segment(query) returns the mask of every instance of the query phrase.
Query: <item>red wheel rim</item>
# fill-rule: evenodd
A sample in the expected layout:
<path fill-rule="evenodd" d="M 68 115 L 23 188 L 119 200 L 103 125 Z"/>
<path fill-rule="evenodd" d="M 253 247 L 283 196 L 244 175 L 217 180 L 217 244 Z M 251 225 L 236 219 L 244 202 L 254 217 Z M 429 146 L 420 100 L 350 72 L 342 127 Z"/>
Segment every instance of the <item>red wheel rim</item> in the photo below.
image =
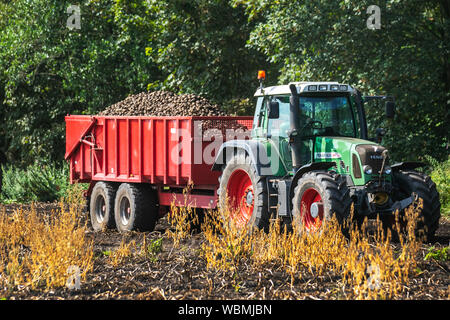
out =
<path fill-rule="evenodd" d="M 248 223 L 253 213 L 254 205 L 254 193 L 252 181 L 246 171 L 239 169 L 233 172 L 230 177 L 227 186 L 227 192 L 230 202 L 229 204 L 237 221 L 244 224 Z"/>
<path fill-rule="evenodd" d="M 301 200 L 301 206 L 300 210 L 302 222 L 304 227 L 309 231 L 315 231 L 319 229 L 322 223 L 323 219 L 323 206 L 322 199 L 318 191 L 313 188 L 308 188 L 303 194 Z"/>

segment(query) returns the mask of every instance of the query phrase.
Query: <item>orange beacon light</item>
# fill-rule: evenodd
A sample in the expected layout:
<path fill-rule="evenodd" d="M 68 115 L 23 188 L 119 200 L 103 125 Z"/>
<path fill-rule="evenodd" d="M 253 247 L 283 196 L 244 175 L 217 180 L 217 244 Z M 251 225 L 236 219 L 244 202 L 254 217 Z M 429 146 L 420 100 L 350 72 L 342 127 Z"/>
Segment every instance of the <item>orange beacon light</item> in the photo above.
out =
<path fill-rule="evenodd" d="M 260 83 L 260 89 L 263 93 L 263 81 L 265 80 L 266 74 L 264 70 L 259 70 L 258 73 L 258 79 Z"/>
<path fill-rule="evenodd" d="M 259 70 L 258 73 L 258 80 L 265 80 L 266 74 L 264 70 Z"/>

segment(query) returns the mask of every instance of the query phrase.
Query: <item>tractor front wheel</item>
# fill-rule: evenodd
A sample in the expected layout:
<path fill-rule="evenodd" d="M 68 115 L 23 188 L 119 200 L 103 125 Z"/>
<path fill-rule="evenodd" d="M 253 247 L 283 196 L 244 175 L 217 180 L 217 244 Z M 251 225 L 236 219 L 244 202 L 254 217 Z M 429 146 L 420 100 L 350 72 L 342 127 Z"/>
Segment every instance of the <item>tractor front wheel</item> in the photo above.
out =
<path fill-rule="evenodd" d="M 430 241 L 434 238 L 435 233 L 439 226 L 439 221 L 441 216 L 439 194 L 436 188 L 436 184 L 431 179 L 428 175 L 415 171 L 401 171 L 393 173 L 393 183 L 397 193 L 394 197 L 394 200 L 401 200 L 412 195 L 414 193 L 419 197 L 423 199 L 423 205 L 419 219 L 416 223 L 416 229 L 415 231 L 417 236 L 424 236 L 426 240 Z M 389 221 L 384 223 L 391 227 L 395 223 L 393 218 Z"/>
<path fill-rule="evenodd" d="M 351 199 L 349 194 L 349 190 L 345 181 L 340 175 L 329 172 L 321 172 L 313 171 L 304 174 L 295 188 L 293 202 L 293 213 L 294 223 L 298 231 L 302 232 L 304 231 L 313 233 L 322 230 L 327 222 L 334 216 L 344 232 L 344 227 L 350 214 Z"/>

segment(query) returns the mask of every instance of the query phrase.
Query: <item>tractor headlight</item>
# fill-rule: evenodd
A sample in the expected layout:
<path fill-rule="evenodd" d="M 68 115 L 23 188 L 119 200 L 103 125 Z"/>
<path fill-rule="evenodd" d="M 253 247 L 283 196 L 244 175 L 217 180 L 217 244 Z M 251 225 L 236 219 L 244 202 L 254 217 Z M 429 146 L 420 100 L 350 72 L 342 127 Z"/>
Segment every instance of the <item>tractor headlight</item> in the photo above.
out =
<path fill-rule="evenodd" d="M 365 165 L 363 168 L 364 173 L 367 174 L 371 175 L 373 171 L 372 172 L 372 168 L 368 165 Z"/>
<path fill-rule="evenodd" d="M 339 86 L 337 85 L 331 85 L 330 87 L 331 91 L 338 91 L 339 90 Z"/>
<path fill-rule="evenodd" d="M 390 166 L 386 166 L 384 170 L 384 173 L 387 174 L 391 174 L 392 170 Z"/>

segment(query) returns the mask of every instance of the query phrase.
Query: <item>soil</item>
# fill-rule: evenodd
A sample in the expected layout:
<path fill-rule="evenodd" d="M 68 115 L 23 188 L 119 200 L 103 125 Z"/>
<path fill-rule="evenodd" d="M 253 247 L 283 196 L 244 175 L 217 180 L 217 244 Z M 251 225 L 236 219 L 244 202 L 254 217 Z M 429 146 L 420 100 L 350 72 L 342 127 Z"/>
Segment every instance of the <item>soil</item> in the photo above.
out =
<path fill-rule="evenodd" d="M 27 288 L 16 289 L 6 297 L 11 300 L 18 299 L 137 299 L 242 299 L 247 300 L 276 299 L 322 299 L 329 300 L 350 298 L 351 288 L 345 287 L 339 275 L 331 273 L 319 276 L 306 271 L 302 278 L 295 280 L 292 286 L 290 276 L 276 265 L 267 265 L 255 271 L 252 266 L 244 265 L 234 274 L 207 269 L 206 262 L 199 254 L 200 247 L 204 239 L 201 233 L 194 234 L 176 247 L 166 233 L 170 226 L 165 216 L 158 221 L 154 232 L 134 232 L 124 235 L 114 230 L 94 233 L 91 227 L 86 235 L 94 240 L 94 268 L 89 274 L 86 280 L 82 282 L 80 290 L 70 290 L 66 287 L 52 290 L 31 290 Z M 422 244 L 418 266 L 404 287 L 403 293 L 393 298 L 401 300 L 448 300 L 450 296 L 450 261 L 423 260 L 432 246 L 437 249 L 449 246 L 450 238 L 450 217 L 441 217 L 439 229 L 433 242 Z M 128 241 L 135 240 L 138 246 L 145 240 L 147 244 L 156 239 L 162 238 L 162 250 L 153 260 L 136 255 L 114 268 L 108 261 L 109 257 L 103 253 L 117 249 L 124 238 Z M 58 204 L 49 204 L 37 203 L 37 211 L 46 213 L 58 208 Z M 8 214 L 19 205 L 4 205 Z"/>

